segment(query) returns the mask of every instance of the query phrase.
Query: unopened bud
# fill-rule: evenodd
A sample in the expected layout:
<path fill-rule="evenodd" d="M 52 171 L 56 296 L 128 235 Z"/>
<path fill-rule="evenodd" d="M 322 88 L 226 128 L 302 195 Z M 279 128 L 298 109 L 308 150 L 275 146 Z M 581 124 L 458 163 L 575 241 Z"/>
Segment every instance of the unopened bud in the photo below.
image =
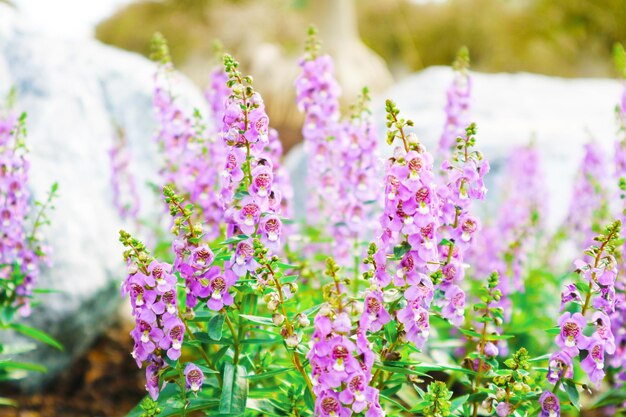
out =
<path fill-rule="evenodd" d="M 285 318 L 282 314 L 276 313 L 272 315 L 272 320 L 275 325 L 278 326 L 282 325 L 285 320 Z"/>

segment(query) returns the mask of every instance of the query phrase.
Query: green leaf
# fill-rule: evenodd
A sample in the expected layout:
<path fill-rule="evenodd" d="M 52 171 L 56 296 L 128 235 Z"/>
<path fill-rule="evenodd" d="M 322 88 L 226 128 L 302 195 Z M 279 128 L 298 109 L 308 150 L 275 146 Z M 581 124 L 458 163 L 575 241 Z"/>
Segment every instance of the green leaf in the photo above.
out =
<path fill-rule="evenodd" d="M 279 269 L 297 269 L 298 267 L 299 266 L 283 263 L 279 262 L 275 264 Z"/>
<path fill-rule="evenodd" d="M 0 361 L 0 369 L 9 371 L 12 370 L 20 370 L 38 372 L 43 373 L 47 372 L 47 368 L 45 366 L 37 364 L 25 362 L 18 362 L 6 360 L 7 361 Z"/>
<path fill-rule="evenodd" d="M 19 332 L 33 339 L 40 341 L 49 345 L 63 352 L 63 347 L 60 343 L 50 336 L 44 332 L 40 330 L 21 324 L 17 323 L 13 323 L 10 327 Z"/>
<path fill-rule="evenodd" d="M 278 375 L 288 372 L 289 372 L 295 369 L 295 367 L 285 367 L 287 368 L 282 368 L 265 372 L 264 373 L 251 375 L 246 376 L 247 379 L 251 381 L 256 381 L 264 379 Z"/>
<path fill-rule="evenodd" d="M 560 332 L 560 327 L 555 327 L 553 328 L 545 329 L 545 332 L 550 335 L 558 335 Z"/>
<path fill-rule="evenodd" d="M 309 390 L 305 388 L 304 393 L 304 400 L 305 404 L 308 408 L 311 411 L 315 409 L 315 401 L 313 398 L 312 394 Z"/>
<path fill-rule="evenodd" d="M 220 399 L 219 412 L 225 414 L 232 414 L 239 415 L 245 413 L 248 391 L 248 381 L 245 369 L 241 366 L 236 366 L 228 362 L 225 365 L 223 376 L 223 386 Z"/>
<path fill-rule="evenodd" d="M 459 328 L 460 331 L 467 336 L 473 337 L 479 339 L 483 336 L 475 331 L 467 329 Z"/>
<path fill-rule="evenodd" d="M 227 239 L 222 242 L 221 241 L 221 245 L 226 245 L 240 242 L 249 238 L 247 235 L 240 234 L 240 235 Z"/>
<path fill-rule="evenodd" d="M 444 371 L 448 370 L 449 371 L 458 372 L 470 375 L 475 375 L 476 372 L 465 368 L 453 365 L 442 365 L 436 364 L 422 363 L 415 366 L 415 369 L 423 372 L 436 371 Z"/>
<path fill-rule="evenodd" d="M 398 402 L 382 394 L 379 394 L 380 398 L 384 399 L 384 400 L 393 404 L 397 407 L 404 411 L 409 411 L 405 406 Z"/>
<path fill-rule="evenodd" d="M 407 252 L 411 250 L 411 245 L 407 242 L 403 242 L 399 245 L 394 247 L 393 251 L 394 257 L 396 260 L 400 260 Z"/>
<path fill-rule="evenodd" d="M 469 395 L 463 395 L 465 396 L 458 397 L 452 400 L 451 404 L 450 411 L 454 411 L 458 409 L 464 405 L 467 401 L 469 397 Z"/>
<path fill-rule="evenodd" d="M 222 336 L 222 330 L 225 319 L 225 316 L 222 314 L 218 314 L 211 318 L 208 323 L 208 336 L 213 340 L 217 341 L 221 340 Z"/>
<path fill-rule="evenodd" d="M 249 321 L 257 324 L 274 326 L 274 324 L 271 318 L 252 315 L 250 315 L 240 314 L 239 317 L 241 317 Z"/>
<path fill-rule="evenodd" d="M 579 392 L 576 386 L 571 380 L 567 379 L 563 380 L 563 385 L 568 396 L 572 404 L 575 408 L 579 410 L 580 408 Z"/>
<path fill-rule="evenodd" d="M 246 345 L 254 345 L 273 344 L 282 343 L 284 339 L 280 338 L 254 338 L 250 339 L 245 339 L 241 340 L 241 344 Z"/>
<path fill-rule="evenodd" d="M 403 367 L 399 367 L 381 364 L 379 363 L 374 363 L 373 368 L 379 369 L 394 373 L 397 373 L 407 375 L 414 375 L 426 377 L 431 378 L 431 376 L 425 373 Z"/>

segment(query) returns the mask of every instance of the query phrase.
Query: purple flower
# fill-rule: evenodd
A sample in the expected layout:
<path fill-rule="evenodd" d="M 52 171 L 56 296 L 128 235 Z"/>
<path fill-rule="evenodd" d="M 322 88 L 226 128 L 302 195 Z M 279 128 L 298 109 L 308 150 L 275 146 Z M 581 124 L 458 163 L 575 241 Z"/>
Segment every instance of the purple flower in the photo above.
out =
<path fill-rule="evenodd" d="M 445 295 L 446 303 L 442 309 L 442 317 L 446 318 L 456 326 L 461 325 L 464 319 L 465 307 L 465 293 L 457 286 L 453 285 L 446 290 Z"/>
<path fill-rule="evenodd" d="M 583 329 L 586 327 L 587 323 L 584 317 L 579 313 L 570 314 L 568 311 L 559 318 L 558 323 L 561 329 L 555 340 L 558 346 L 563 349 L 574 354 L 578 353 L 579 349 L 586 347 L 587 342 L 587 338 L 583 333 Z"/>
<path fill-rule="evenodd" d="M 514 409 L 513 405 L 507 402 L 500 402 L 496 407 L 496 414 L 500 417 L 505 417 L 510 415 L 513 413 Z"/>
<path fill-rule="evenodd" d="M 212 264 L 215 257 L 209 246 L 205 244 L 192 249 L 190 259 L 191 266 L 198 270 L 202 270 L 206 268 Z"/>
<path fill-rule="evenodd" d="M 202 279 L 208 281 L 208 292 L 209 298 L 207 302 L 207 307 L 214 311 L 219 311 L 225 306 L 233 305 L 234 299 L 229 290 L 237 281 L 238 277 L 232 270 L 226 269 L 222 275 L 219 267 L 213 267 L 202 276 Z"/>
<path fill-rule="evenodd" d="M 158 397 L 161 388 L 159 386 L 159 374 L 160 370 L 163 366 L 162 361 L 156 361 L 151 363 L 146 368 L 146 389 L 149 393 L 152 399 L 156 401 Z"/>
<path fill-rule="evenodd" d="M 267 247 L 276 251 L 279 249 L 278 244 L 280 240 L 281 236 L 282 227 L 283 227 L 282 223 L 278 216 L 273 215 L 269 215 L 262 218 L 259 228 L 259 232 L 261 236 L 261 242 Z"/>
<path fill-rule="evenodd" d="M 587 346 L 588 353 L 587 357 L 581 361 L 581 368 L 589 376 L 591 383 L 598 384 L 603 379 L 605 374 L 604 369 L 604 345 L 602 341 L 594 339 L 591 339 L 588 348 Z"/>
<path fill-rule="evenodd" d="M 327 390 L 322 393 L 318 398 L 316 402 L 315 411 L 315 415 L 323 417 L 348 417 L 352 415 L 350 409 L 343 407 L 340 402 L 338 394 L 331 390 Z"/>
<path fill-rule="evenodd" d="M 600 340 L 604 345 L 605 351 L 609 354 L 613 354 L 616 349 L 615 342 L 615 338 L 611 329 L 611 321 L 607 315 L 601 311 L 597 311 L 593 314 L 591 322 L 595 324 L 596 328 L 596 332 L 594 333 L 593 338 Z"/>
<path fill-rule="evenodd" d="M 252 173 L 252 183 L 250 189 L 251 194 L 258 197 L 263 198 L 268 197 L 271 190 L 272 185 L 273 181 L 273 175 L 271 171 L 268 167 L 264 166 L 257 166 Z"/>
<path fill-rule="evenodd" d="M 553 393 L 549 391 L 544 391 L 540 397 L 539 401 L 541 405 L 541 410 L 538 417 L 560 417 L 560 404 L 557 396 Z"/>
<path fill-rule="evenodd" d="M 384 307 L 383 302 L 383 293 L 379 290 L 370 290 L 365 297 L 363 313 L 360 320 L 360 327 L 375 333 L 379 331 L 384 325 L 390 321 L 391 317 Z"/>
<path fill-rule="evenodd" d="M 242 232 L 248 235 L 252 235 L 255 231 L 262 213 L 262 208 L 258 201 L 248 197 L 241 200 L 241 208 L 237 216 L 237 225 Z"/>
<path fill-rule="evenodd" d="M 161 341 L 159 346 L 163 349 L 167 350 L 167 356 L 172 360 L 176 360 L 180 357 L 181 351 L 185 330 L 185 324 L 177 317 L 174 316 L 167 319 L 164 324 L 164 331 L 165 335 Z"/>
<path fill-rule="evenodd" d="M 397 318 L 400 323 L 404 324 L 407 339 L 415 344 L 417 348 L 421 349 L 424 345 L 429 335 L 430 326 L 429 323 L 429 314 L 427 310 L 420 306 L 418 302 L 414 301 L 411 301 L 402 309 L 397 312 Z"/>
<path fill-rule="evenodd" d="M 186 389 L 195 392 L 201 390 L 203 384 L 204 378 L 203 373 L 198 366 L 190 362 L 186 366 L 184 372 L 186 384 Z"/>
<path fill-rule="evenodd" d="M 575 284 L 571 283 L 564 286 L 561 295 L 561 303 L 560 312 L 565 308 L 567 303 L 571 302 L 582 303 L 582 299 L 578 290 Z"/>
<path fill-rule="evenodd" d="M 254 251 L 251 240 L 246 240 L 238 243 L 231 259 L 231 267 L 233 271 L 239 276 L 245 275 L 247 271 L 253 272 L 258 267 L 258 263 L 253 259 Z"/>
<path fill-rule="evenodd" d="M 547 379 L 550 383 L 554 384 L 563 378 L 571 378 L 573 375 L 573 371 L 572 358 L 568 352 L 564 350 L 553 353 L 550 357 L 548 369 Z"/>

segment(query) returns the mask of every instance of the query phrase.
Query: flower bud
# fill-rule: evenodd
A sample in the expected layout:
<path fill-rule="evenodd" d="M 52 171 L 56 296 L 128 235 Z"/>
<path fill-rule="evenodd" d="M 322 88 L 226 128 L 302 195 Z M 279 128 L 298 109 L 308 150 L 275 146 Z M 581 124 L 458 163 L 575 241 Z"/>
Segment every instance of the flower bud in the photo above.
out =
<path fill-rule="evenodd" d="M 127 269 L 128 274 L 133 275 L 137 273 L 138 271 L 138 267 L 136 263 L 135 262 L 131 262 L 133 263 L 128 264 Z"/>
<path fill-rule="evenodd" d="M 285 343 L 286 343 L 288 347 L 292 348 L 296 348 L 297 347 L 299 343 L 299 339 L 297 335 L 295 334 L 296 333 L 292 334 L 285 339 Z"/>
<path fill-rule="evenodd" d="M 306 315 L 302 313 L 300 313 L 296 316 L 297 324 L 302 327 L 306 327 L 310 325 L 310 321 Z"/>
<path fill-rule="evenodd" d="M 331 306 L 327 303 L 323 303 L 319 311 L 319 315 L 320 314 L 323 316 L 328 316 L 331 314 L 332 310 Z"/>
<path fill-rule="evenodd" d="M 282 314 L 276 313 L 272 315 L 272 320 L 275 325 L 278 326 L 282 325 L 285 320 L 285 318 Z"/>
<path fill-rule="evenodd" d="M 496 393 L 496 397 L 498 401 L 499 401 L 503 400 L 506 396 L 506 390 L 502 388 L 497 388 Z"/>

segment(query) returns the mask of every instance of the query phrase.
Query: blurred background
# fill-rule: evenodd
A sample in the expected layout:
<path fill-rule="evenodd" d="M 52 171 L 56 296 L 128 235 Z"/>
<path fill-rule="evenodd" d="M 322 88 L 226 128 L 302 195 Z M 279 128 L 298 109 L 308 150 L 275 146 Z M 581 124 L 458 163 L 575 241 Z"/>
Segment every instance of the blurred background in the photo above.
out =
<path fill-rule="evenodd" d="M 225 49 L 239 58 L 256 79 L 257 85 L 270 105 L 270 116 L 288 148 L 298 139 L 299 118 L 293 105 L 293 91 L 286 75 L 296 74 L 295 58 L 301 54 L 306 28 L 312 21 L 318 26 L 326 48 L 337 61 L 339 83 L 344 87 L 344 105 L 352 101 L 365 81 L 376 92 L 413 72 L 435 65 L 450 65 L 460 46 L 466 45 L 472 53 L 472 69 L 483 72 L 514 72 L 523 71 L 566 77 L 614 77 L 611 55 L 612 44 L 626 40 L 626 4 L 621 0 L 362 0 L 165 0 L 136 2 L 123 6 L 96 26 L 94 35 L 102 42 L 147 55 L 150 36 L 159 30 L 169 39 L 175 65 L 200 85 L 206 84 L 206 75 L 214 61 L 213 40 L 221 40 Z M 384 61 L 384 68 L 358 44 L 358 40 Z"/>
<path fill-rule="evenodd" d="M 158 30 L 169 40 L 175 66 L 200 86 L 206 86 L 208 71 L 218 62 L 219 52 L 228 51 L 240 60 L 245 71 L 254 74 L 256 87 L 265 97 L 273 124 L 282 134 L 282 139 L 288 148 L 299 140 L 299 116 L 294 107 L 292 81 L 297 73 L 296 59 L 301 53 L 307 25 L 313 23 L 318 26 L 327 51 L 335 58 L 339 81 L 344 90 L 344 105 L 352 101 L 364 83 L 377 93 L 416 71 L 435 65 L 450 65 L 460 45 L 468 46 L 472 54 L 472 69 L 482 72 L 528 72 L 565 77 L 614 77 L 611 55 L 612 44 L 626 40 L 626 6 L 623 0 L 263 0 L 91 0 L 87 2 L 79 0 L 0 0 L 11 2 L 34 22 L 39 29 L 55 36 L 72 37 L 93 36 L 102 42 L 148 56 L 150 36 Z"/>
<path fill-rule="evenodd" d="M 342 103 L 346 108 L 365 84 L 378 96 L 397 96 L 401 109 L 418 110 L 417 127 L 428 124 L 430 140 L 437 140 L 443 121 L 445 89 L 451 80 L 451 71 L 414 73 L 436 65 L 450 65 L 460 46 L 466 45 L 471 52 L 473 70 L 484 73 L 527 72 L 565 78 L 616 78 L 611 56 L 612 44 L 626 41 L 626 2 L 620 0 L 144 0 L 0 0 L 14 10 L 38 37 L 24 36 L 19 28 L 7 38 L 15 40 L 11 46 L 3 45 L 3 27 L 0 23 L 0 81 L 2 85 L 3 56 L 18 82 L 22 72 L 22 92 L 27 104 L 41 103 L 41 109 L 26 106 L 33 125 L 34 160 L 55 160 L 56 154 L 42 152 L 51 134 L 71 150 L 75 143 L 90 141 L 90 153 L 98 143 L 101 158 L 86 161 L 102 172 L 84 174 L 82 183 L 75 185 L 58 176 L 76 177 L 74 170 L 58 175 L 54 163 L 41 179 L 57 178 L 66 198 L 59 201 L 59 212 L 70 205 L 72 192 L 79 197 L 88 188 L 100 199 L 89 202 L 94 206 L 110 205 L 109 195 L 86 181 L 91 176 L 102 176 L 103 187 L 108 187 L 106 149 L 109 145 L 111 117 L 124 124 L 141 166 L 138 171 L 156 173 L 154 156 L 145 156 L 154 127 L 145 121 L 152 113 L 150 103 L 152 67 L 131 57 L 90 46 L 94 38 L 105 44 L 147 56 L 151 36 L 158 30 L 168 39 L 175 66 L 192 80 L 197 89 L 181 96 L 199 98 L 211 69 L 220 63 L 220 54 L 227 50 L 241 62 L 244 73 L 253 74 L 257 90 L 263 95 L 271 120 L 288 150 L 300 141 L 301 118 L 294 103 L 293 81 L 298 73 L 297 59 L 302 53 L 307 27 L 312 23 L 318 27 L 324 48 L 335 60 L 337 78 L 343 90 Z M 75 348 L 66 341 L 68 366 L 41 390 L 21 392 L 1 385 L 23 405 L 18 409 L 0 409 L 0 416 L 122 416 L 144 396 L 144 377 L 130 356 L 129 324 L 122 319 L 103 318 L 118 306 L 118 288 L 122 275 L 117 239 L 97 234 L 98 255 L 112 266 L 106 281 L 106 297 L 117 300 L 80 325 L 100 327 Z M 476 114 L 488 123 L 479 124 L 488 144 L 497 145 L 513 133 L 526 142 L 536 123 L 541 125 L 538 142 L 545 150 L 556 136 L 552 150 L 546 153 L 554 165 L 556 188 L 565 176 L 557 162 L 564 161 L 572 174 L 580 158 L 579 148 L 564 154 L 565 147 L 574 148 L 567 123 L 578 135 L 575 146 L 592 136 L 574 121 L 585 119 L 604 144 L 612 144 L 614 128 L 611 110 L 618 100 L 618 82 L 599 80 L 570 81 L 535 77 L 520 78 L 477 75 Z M 56 102 L 51 99 L 65 93 L 90 115 L 100 111 L 104 125 L 74 115 L 39 117 Z M 98 83 L 117 82 L 103 104 L 87 101 L 102 88 L 85 75 L 83 90 L 65 73 L 68 65 L 76 65 L 75 73 L 98 72 Z M 496 100 L 512 83 L 517 83 L 513 94 L 526 95 L 519 110 L 503 113 L 517 97 L 500 102 Z M 120 225 L 111 207 L 105 216 L 98 219 L 113 236 Z M 69 215 L 52 225 L 62 230 L 73 217 Z M 62 264 L 63 245 L 58 243 L 56 264 Z M 561 119 L 543 110 L 560 108 Z M 84 304 L 79 304 L 68 316 L 85 310 Z M 50 133 L 45 124 L 57 125 L 57 132 Z M 72 125 L 84 128 L 67 135 Z M 0 7 L 1 24 L 7 9 Z M 56 82 L 56 91 L 46 89 Z M 94 207 L 79 207 L 85 213 Z M 94 157 L 88 152 L 80 160 Z M 42 68 L 52 74 L 37 73 Z M 64 280 L 79 279 L 70 275 Z"/>

